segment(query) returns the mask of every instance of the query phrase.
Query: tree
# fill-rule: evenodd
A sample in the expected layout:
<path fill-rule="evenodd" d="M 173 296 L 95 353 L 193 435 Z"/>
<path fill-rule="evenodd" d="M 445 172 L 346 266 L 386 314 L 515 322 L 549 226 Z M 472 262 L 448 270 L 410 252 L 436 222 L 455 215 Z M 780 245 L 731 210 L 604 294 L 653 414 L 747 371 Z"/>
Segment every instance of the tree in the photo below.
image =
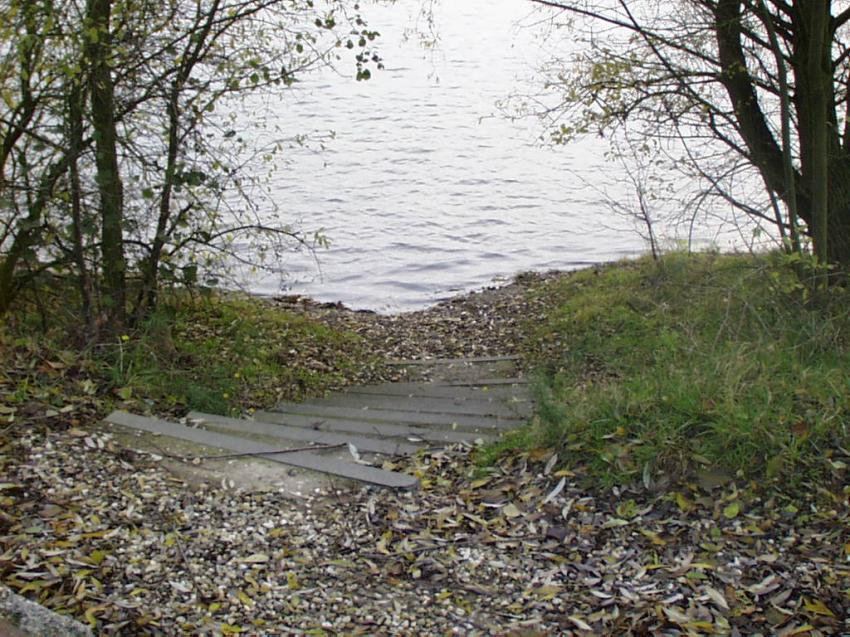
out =
<path fill-rule="evenodd" d="M 47 3 L 15 1 L 0 4 L 0 89 L 2 96 L 0 111 L 0 315 L 7 311 L 20 290 L 33 281 L 46 265 L 37 253 L 49 232 L 48 213 L 54 201 L 55 189 L 73 162 L 73 156 L 48 132 L 57 115 L 54 110 L 61 88 L 59 59 L 55 55 L 57 39 L 54 34 L 55 12 Z"/>
<path fill-rule="evenodd" d="M 161 279 L 190 283 L 196 279 L 198 255 L 205 250 L 228 250 L 226 239 L 247 231 L 255 236 L 302 238 L 279 219 L 220 210 L 255 177 L 243 171 L 247 143 L 239 135 L 241 100 L 253 93 L 283 91 L 313 67 L 333 63 L 342 47 L 356 51 L 357 79 L 366 79 L 379 60 L 371 48 L 377 33 L 368 29 L 354 4 L 329 0 L 319 8 L 310 0 L 176 0 L 165 3 L 148 0 L 0 0 L 0 251 L 0 314 L 8 310 L 21 293 L 45 276 L 76 280 L 88 325 L 114 333 L 128 320 L 140 321 L 155 307 Z M 282 146 L 276 143 L 262 151 L 270 159 Z"/>
<path fill-rule="evenodd" d="M 82 25 L 86 42 L 84 60 L 89 67 L 88 74 L 90 101 L 90 117 L 95 149 L 95 177 L 99 198 L 101 229 L 101 245 L 104 299 L 109 323 L 114 331 L 124 326 L 126 303 L 125 277 L 126 265 L 123 241 L 123 184 L 119 166 L 114 81 L 111 68 L 113 41 L 112 14 L 112 0 L 88 0 Z"/>
<path fill-rule="evenodd" d="M 558 103 L 547 102 L 542 112 L 555 123 L 555 139 L 562 142 L 590 132 L 613 136 L 620 129 L 638 130 L 654 143 L 684 150 L 674 159 L 709 184 L 714 194 L 795 237 L 797 216 L 805 223 L 819 261 L 850 266 L 850 115 L 848 24 L 850 13 L 849 3 L 824 0 L 629 0 L 532 0 L 566 15 L 571 35 L 579 34 L 586 48 L 571 60 L 556 60 L 547 87 L 558 95 Z M 757 176 L 771 194 L 785 203 L 786 212 L 777 217 L 766 212 L 765 197 L 746 192 L 745 184 L 751 184 Z"/>

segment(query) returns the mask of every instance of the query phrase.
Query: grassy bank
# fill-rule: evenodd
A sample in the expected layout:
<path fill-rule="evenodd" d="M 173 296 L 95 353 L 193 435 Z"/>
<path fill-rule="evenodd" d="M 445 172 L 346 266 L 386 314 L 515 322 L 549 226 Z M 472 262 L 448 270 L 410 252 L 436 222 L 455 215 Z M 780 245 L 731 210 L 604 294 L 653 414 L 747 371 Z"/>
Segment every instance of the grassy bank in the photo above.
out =
<path fill-rule="evenodd" d="M 49 309 L 49 321 L 42 320 L 37 308 L 22 306 L 0 326 L 0 352 L 5 363 L 0 373 L 0 406 L 18 422 L 84 404 L 100 413 L 116 406 L 143 411 L 149 409 L 179 413 L 190 408 L 224 415 L 318 392 L 368 374 L 376 362 L 355 333 L 331 328 L 311 318 L 275 307 L 271 302 L 230 295 L 196 296 L 175 293 L 164 300 L 156 314 L 136 329 L 97 345 L 80 345 L 74 311 L 68 308 Z"/>
<path fill-rule="evenodd" d="M 804 477 L 841 478 L 850 459 L 846 451 L 850 446 L 850 321 L 847 289 L 836 286 L 825 298 L 812 302 L 789 265 L 781 257 L 691 256 L 672 254 L 657 263 L 646 259 L 587 270 L 547 283 L 535 292 L 553 300 L 543 322 L 530 328 L 528 348 L 540 372 L 540 409 L 533 426 L 494 450 L 518 445 L 556 447 L 567 462 L 584 464 L 607 484 L 688 476 L 703 468 L 749 479 L 794 482 Z"/>
<path fill-rule="evenodd" d="M 469 321 L 469 308 L 452 305 L 426 313 L 383 318 L 355 312 L 304 313 L 266 301 L 230 295 L 168 294 L 157 313 L 138 329 L 95 346 L 79 346 L 73 310 L 57 299 L 19 308 L 0 328 L 0 425 L 53 418 L 64 424 L 72 413 L 82 422 L 115 407 L 180 415 L 188 408 L 229 415 L 355 382 L 375 380 L 383 356 L 452 355 L 453 351 L 434 350 L 430 333 L 482 325 L 480 332 L 463 333 L 464 343 L 494 337 L 493 352 L 518 339 L 517 332 L 492 326 L 518 324 L 521 316 L 534 317 L 525 330 L 526 351 L 539 372 L 539 409 L 532 425 L 479 454 L 481 463 L 493 462 L 508 449 L 556 448 L 563 463 L 585 465 L 594 481 L 608 484 L 677 479 L 707 470 L 734 477 L 794 485 L 804 478 L 843 479 L 850 460 L 850 317 L 847 288 L 836 286 L 823 298 L 813 302 L 784 258 L 671 254 L 657 263 L 647 258 L 555 277 L 515 290 L 485 312 L 487 320 Z"/>

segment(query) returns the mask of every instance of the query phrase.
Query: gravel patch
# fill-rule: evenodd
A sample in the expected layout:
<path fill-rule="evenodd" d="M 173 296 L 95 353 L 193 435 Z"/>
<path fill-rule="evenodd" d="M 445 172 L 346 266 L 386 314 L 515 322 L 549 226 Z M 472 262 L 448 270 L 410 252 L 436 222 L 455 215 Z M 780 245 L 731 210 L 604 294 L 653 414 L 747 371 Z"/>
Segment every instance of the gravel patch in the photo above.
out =
<path fill-rule="evenodd" d="M 334 635 L 728 634 L 837 635 L 848 631 L 850 568 L 845 552 L 848 526 L 847 503 L 823 510 L 813 499 L 805 513 L 780 501 L 743 500 L 733 486 L 663 495 L 582 489 L 580 473 L 553 470 L 557 461 L 543 452 L 514 455 L 485 475 L 476 476 L 467 448 L 455 448 L 400 461 L 392 467 L 418 476 L 423 486 L 419 492 L 402 494 L 371 489 L 330 490 L 321 497 L 293 502 L 274 492 L 248 493 L 219 486 L 190 490 L 159 466 L 117 448 L 110 436 L 33 431 L 4 442 L 4 510 L 0 535 L 0 568 L 7 584 L 51 608 L 89 622 L 98 634 L 143 635 L 193 634 Z"/>

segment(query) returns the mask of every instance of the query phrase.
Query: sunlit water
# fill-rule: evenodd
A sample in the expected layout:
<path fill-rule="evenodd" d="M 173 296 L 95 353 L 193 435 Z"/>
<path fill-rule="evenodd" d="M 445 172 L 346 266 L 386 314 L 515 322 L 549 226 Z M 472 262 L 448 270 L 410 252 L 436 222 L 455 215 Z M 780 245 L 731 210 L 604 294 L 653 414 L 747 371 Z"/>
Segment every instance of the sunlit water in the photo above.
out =
<path fill-rule="evenodd" d="M 604 161 L 605 141 L 590 140 L 557 149 L 541 143 L 542 126 L 538 121 L 516 121 L 497 115 L 496 102 L 530 85 L 535 68 L 546 55 L 529 17 L 530 3 L 520 0 L 448 0 L 436 5 L 438 49 L 427 51 L 416 37 L 405 38 L 405 31 L 416 27 L 413 20 L 420 2 L 403 0 L 397 6 L 366 7 L 371 26 L 381 31 L 380 47 L 387 68 L 367 82 L 354 82 L 352 68 L 343 66 L 345 78 L 330 71 L 311 76 L 274 111 L 279 127 L 292 134 L 334 130 L 334 137 L 322 152 L 307 148 L 288 151 L 288 165 L 273 175 L 270 190 L 283 218 L 309 231 L 321 229 L 330 241 L 330 248 L 317 251 L 318 262 L 306 253 L 285 254 L 273 265 L 287 272 L 286 276 L 248 275 L 245 282 L 254 293 L 275 294 L 285 290 L 358 308 L 393 311 L 419 308 L 457 292 L 482 287 L 526 270 L 570 269 L 639 253 L 648 248 L 629 222 L 614 218 L 598 194 L 582 186 L 581 180 L 616 182 L 616 167 Z"/>

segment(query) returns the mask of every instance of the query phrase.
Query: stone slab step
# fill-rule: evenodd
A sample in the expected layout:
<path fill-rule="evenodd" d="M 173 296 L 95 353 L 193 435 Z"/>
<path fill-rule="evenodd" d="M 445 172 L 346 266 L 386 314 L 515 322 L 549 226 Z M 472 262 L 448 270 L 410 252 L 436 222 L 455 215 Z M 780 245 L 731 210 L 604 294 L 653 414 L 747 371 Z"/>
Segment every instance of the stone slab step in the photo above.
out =
<path fill-rule="evenodd" d="M 318 431 L 343 432 L 352 433 L 364 436 L 374 436 L 382 438 L 400 438 L 407 441 L 416 440 L 431 443 L 447 444 L 464 442 L 473 443 L 478 439 L 491 440 L 495 437 L 492 430 L 485 433 L 439 430 L 421 426 L 316 417 L 291 414 L 269 411 L 256 411 L 254 415 L 255 420 L 306 428 Z"/>
<path fill-rule="evenodd" d="M 375 385 L 350 387 L 345 389 L 346 394 L 372 394 L 395 396 L 447 398 L 465 398 L 506 403 L 512 406 L 516 403 L 531 405 L 527 385 L 499 385 L 491 387 L 487 386 L 469 386 L 455 387 L 433 382 L 399 382 Z"/>
<path fill-rule="evenodd" d="M 436 381 L 435 384 L 444 386 L 455 387 L 470 387 L 495 386 L 511 385 L 522 386 L 529 384 L 529 379 L 520 377 L 510 378 L 503 378 L 495 377 L 493 378 L 483 378 L 472 380 L 444 381 Z"/>
<path fill-rule="evenodd" d="M 67 616 L 60 615 L 42 606 L 19 595 L 6 586 L 0 583 L 0 637 L 93 637 L 92 630 Z"/>
<path fill-rule="evenodd" d="M 188 419 L 209 427 L 249 434 L 261 434 L 283 439 L 320 444 L 352 444 L 360 451 L 389 455 L 398 455 L 413 454 L 420 450 L 422 446 L 396 440 L 385 440 L 360 436 L 349 433 L 339 433 L 309 429 L 246 419 L 239 419 L 193 411 L 188 414 Z"/>
<path fill-rule="evenodd" d="M 456 398 L 411 397 L 392 395 L 388 396 L 373 394 L 333 394 L 325 398 L 313 400 L 298 405 L 310 404 L 354 408 L 363 408 L 398 411 L 473 416 L 498 416 L 516 419 L 519 413 L 509 405 L 496 401 Z M 294 403 L 281 403 L 274 410 L 289 411 L 293 408 Z M 300 405 L 297 409 L 304 409 Z"/>
<path fill-rule="evenodd" d="M 412 476 L 351 462 L 324 457 L 315 453 L 304 451 L 285 453 L 266 453 L 276 451 L 273 446 L 199 428 L 194 428 L 163 420 L 135 415 L 124 411 L 116 411 L 106 417 L 105 422 L 129 428 L 191 441 L 197 444 L 224 449 L 239 453 L 262 453 L 263 459 L 383 487 L 399 489 L 412 489 L 418 487 L 418 480 Z"/>
<path fill-rule="evenodd" d="M 517 355 L 506 355 L 502 356 L 477 357 L 463 358 L 438 358 L 432 359 L 390 360 L 385 364 L 394 366 L 441 365 L 441 366 L 450 365 L 480 364 L 515 361 L 521 358 Z"/>
<path fill-rule="evenodd" d="M 372 407 L 373 401 L 362 403 L 355 402 L 353 406 L 341 406 L 309 403 L 287 403 L 280 405 L 271 411 L 288 414 L 318 416 L 326 418 L 333 418 L 371 422 L 381 422 L 397 424 L 411 424 L 441 428 L 451 428 L 455 430 L 479 430 L 516 428 L 525 423 L 524 419 L 511 417 L 495 416 L 478 416 L 395 410 Z"/>

